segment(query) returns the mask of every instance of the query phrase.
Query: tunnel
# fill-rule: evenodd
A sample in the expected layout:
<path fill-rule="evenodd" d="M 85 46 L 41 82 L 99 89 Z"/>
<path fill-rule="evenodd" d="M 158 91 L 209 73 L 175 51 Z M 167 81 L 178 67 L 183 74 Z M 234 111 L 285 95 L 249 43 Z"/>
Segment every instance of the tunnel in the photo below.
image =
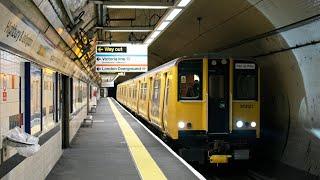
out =
<path fill-rule="evenodd" d="M 319 175 L 319 102 L 319 83 L 318 79 L 319 49 L 317 30 L 319 14 L 319 3 L 312 1 L 301 1 L 297 0 L 291 1 L 282 0 L 278 1 L 252 0 L 243 1 L 237 0 L 222 2 L 218 1 L 205 0 L 194 2 L 188 10 L 156 41 L 149 48 L 149 65 L 151 69 L 177 57 L 203 54 L 208 55 L 213 54 L 234 57 L 253 57 L 261 68 L 262 78 L 261 87 L 262 95 L 262 131 L 263 147 L 262 156 L 267 159 L 281 164 L 274 168 L 276 172 L 281 174 L 281 169 L 287 166 L 295 168 L 302 173 L 307 172 L 314 175 Z"/>
<path fill-rule="evenodd" d="M 176 58 L 198 56 L 214 56 L 252 59 L 261 68 L 261 136 L 258 148 L 258 156 L 253 166 L 256 171 L 265 171 L 268 176 L 278 179 L 319 179 L 320 173 L 320 58 L 320 13 L 320 1 L 314 0 L 230 0 L 226 1 L 210 0 L 193 0 L 178 18 L 155 40 L 148 46 L 148 70 L 152 70 Z M 14 6 L 14 11 L 18 11 L 46 36 L 56 48 L 63 50 L 63 54 L 75 60 L 77 56 L 70 51 L 72 40 L 78 38 L 72 33 L 82 27 L 82 31 L 91 32 L 94 25 L 103 26 L 107 25 L 124 26 L 121 21 L 112 21 L 112 17 L 123 18 L 124 23 L 136 20 L 127 18 L 133 14 L 138 19 L 142 17 L 144 12 L 108 9 L 100 4 L 84 0 L 43 0 L 24 1 L 14 0 L 7 2 L 0 0 L 7 7 Z M 95 44 L 85 50 L 95 53 L 95 49 L 96 41 L 104 41 L 108 43 L 127 41 L 128 34 L 118 33 L 107 33 L 97 30 L 90 36 Z M 117 85 L 142 73 L 126 73 L 126 75 L 117 77 L 113 87 L 106 88 L 108 96 L 116 98 Z M 58 27 L 65 25 L 72 24 L 69 16 L 75 16 L 84 11 L 79 27 L 70 28 L 68 36 L 65 31 L 59 32 Z M 79 61 L 74 61 L 77 66 L 81 66 L 88 61 L 79 59 Z M 86 73 L 93 79 L 97 78 L 93 70 Z M 64 71 L 67 66 L 55 65 Z M 150 22 L 161 20 L 151 17 Z M 100 13 L 106 13 L 111 16 L 109 18 Z M 176 2 L 162 0 L 159 2 Z M 5 17 L 1 17 L 0 21 L 4 21 Z M 61 21 L 55 21 L 55 17 Z M 145 33 L 143 37 L 149 37 Z M 78 68 L 73 71 L 80 71 Z M 140 2 L 148 2 L 144 0 Z"/>
<path fill-rule="evenodd" d="M 261 68 L 262 78 L 261 84 L 262 98 L 262 105 L 261 109 L 262 123 L 263 154 L 264 158 L 280 163 L 279 168 L 276 172 L 281 174 L 281 168 L 288 166 L 303 172 L 307 172 L 316 176 L 320 174 L 319 164 L 320 160 L 319 153 L 319 78 L 319 54 L 318 33 L 319 3 L 315 1 L 301 1 L 297 0 L 291 1 L 282 0 L 278 1 L 255 1 L 251 0 L 245 1 L 238 0 L 228 1 L 216 1 L 206 0 L 194 2 L 188 10 L 156 41 L 149 48 L 149 56 L 151 68 L 159 65 L 168 60 L 181 56 L 199 54 L 221 54 L 232 57 L 253 57 Z"/>

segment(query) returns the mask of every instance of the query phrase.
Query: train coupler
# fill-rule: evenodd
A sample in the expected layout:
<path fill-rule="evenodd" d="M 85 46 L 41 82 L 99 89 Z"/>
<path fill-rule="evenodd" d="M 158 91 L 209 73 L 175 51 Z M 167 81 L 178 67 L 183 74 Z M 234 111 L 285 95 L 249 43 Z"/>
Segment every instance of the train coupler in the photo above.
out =
<path fill-rule="evenodd" d="M 215 164 L 225 164 L 229 162 L 229 158 L 233 158 L 232 157 L 231 155 L 212 155 L 209 157 L 210 163 Z"/>

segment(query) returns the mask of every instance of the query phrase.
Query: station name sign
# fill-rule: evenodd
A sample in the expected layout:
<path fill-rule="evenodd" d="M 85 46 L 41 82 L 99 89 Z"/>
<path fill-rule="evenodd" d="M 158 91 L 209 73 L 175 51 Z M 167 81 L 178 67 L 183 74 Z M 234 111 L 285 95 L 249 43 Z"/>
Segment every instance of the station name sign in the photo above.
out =
<path fill-rule="evenodd" d="M 147 46 L 142 44 L 111 44 L 106 45 L 96 45 L 96 71 L 102 73 L 113 73 L 134 72 L 146 72 L 148 69 L 148 55 Z"/>

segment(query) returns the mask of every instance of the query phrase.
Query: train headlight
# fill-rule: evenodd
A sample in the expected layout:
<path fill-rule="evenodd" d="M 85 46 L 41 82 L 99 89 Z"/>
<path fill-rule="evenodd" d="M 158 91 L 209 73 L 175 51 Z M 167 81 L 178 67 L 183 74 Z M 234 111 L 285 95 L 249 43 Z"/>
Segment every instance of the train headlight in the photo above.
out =
<path fill-rule="evenodd" d="M 254 127 L 252 128 L 256 127 L 256 122 L 252 122 L 250 123 L 251 127 Z"/>
<path fill-rule="evenodd" d="M 179 123 L 178 121 L 178 126 L 180 129 L 184 129 L 185 127 L 185 123 L 181 121 Z"/>
<path fill-rule="evenodd" d="M 239 120 L 241 121 L 238 121 L 236 122 L 236 126 L 239 128 L 243 127 L 244 124 L 243 121 Z"/>

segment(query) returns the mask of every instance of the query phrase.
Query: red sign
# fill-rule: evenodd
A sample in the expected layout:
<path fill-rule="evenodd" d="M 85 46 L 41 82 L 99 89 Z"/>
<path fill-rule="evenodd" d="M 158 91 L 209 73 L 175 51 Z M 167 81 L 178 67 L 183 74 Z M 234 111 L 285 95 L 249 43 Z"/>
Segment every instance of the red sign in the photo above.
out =
<path fill-rule="evenodd" d="M 7 91 L 6 93 L 7 87 L 7 79 L 5 74 L 3 77 L 3 88 L 2 86 L 3 94 L 2 92 L 3 101 L 7 101 Z"/>
<path fill-rule="evenodd" d="M 7 101 L 7 92 L 5 91 L 4 90 L 2 94 L 3 98 L 3 101 Z"/>

